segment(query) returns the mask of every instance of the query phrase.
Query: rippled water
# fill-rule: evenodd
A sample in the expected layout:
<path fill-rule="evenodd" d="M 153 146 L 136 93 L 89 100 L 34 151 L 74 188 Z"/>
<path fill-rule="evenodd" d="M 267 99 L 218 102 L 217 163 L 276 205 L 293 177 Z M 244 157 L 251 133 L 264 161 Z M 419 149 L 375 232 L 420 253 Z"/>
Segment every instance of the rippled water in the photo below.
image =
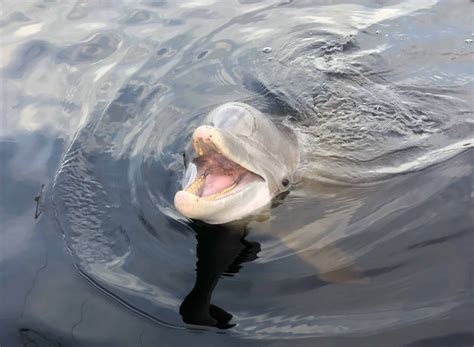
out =
<path fill-rule="evenodd" d="M 473 4 L 469 1 L 406 0 L 402 1 L 196 1 L 78 2 L 37 1 L 4 3 L 1 8 L 2 125 L 0 135 L 2 202 L 0 206 L 2 291 L 0 342 L 9 345 L 73 346 L 241 345 L 272 345 L 333 346 L 471 346 L 474 342 L 474 253 L 473 174 L 474 150 Z M 214 106 L 236 100 L 251 104 L 277 121 L 289 125 L 299 136 L 302 158 L 298 183 L 287 196 L 278 198 L 269 212 L 247 224 L 232 228 L 191 223 L 178 214 L 171 203 L 183 177 L 182 152 L 194 129 Z"/>

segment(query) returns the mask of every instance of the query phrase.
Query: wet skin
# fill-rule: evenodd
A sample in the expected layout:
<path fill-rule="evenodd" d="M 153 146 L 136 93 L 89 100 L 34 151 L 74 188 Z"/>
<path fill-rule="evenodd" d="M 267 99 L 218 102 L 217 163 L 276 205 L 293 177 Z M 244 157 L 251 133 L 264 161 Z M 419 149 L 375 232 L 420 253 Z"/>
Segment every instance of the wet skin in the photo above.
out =
<path fill-rule="evenodd" d="M 294 180 L 294 174 L 299 164 L 300 158 L 297 136 L 290 128 L 273 120 L 250 105 L 237 102 L 230 102 L 219 106 L 209 113 L 200 126 L 195 129 L 188 147 L 192 147 L 193 153 L 185 170 L 181 190 L 177 191 L 174 198 L 174 206 L 186 218 L 205 222 L 209 224 L 222 224 L 244 219 L 259 213 L 268 207 L 274 197 L 289 189 Z"/>

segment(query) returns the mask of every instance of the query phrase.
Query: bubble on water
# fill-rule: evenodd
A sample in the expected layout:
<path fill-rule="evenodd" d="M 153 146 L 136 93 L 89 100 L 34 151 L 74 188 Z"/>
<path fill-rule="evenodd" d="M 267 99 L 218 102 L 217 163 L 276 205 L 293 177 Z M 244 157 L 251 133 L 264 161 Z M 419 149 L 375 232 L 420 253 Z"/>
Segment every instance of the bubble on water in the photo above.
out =
<path fill-rule="evenodd" d="M 376 29 L 375 34 L 380 35 L 381 33 L 378 29 L 377 31 Z"/>
<path fill-rule="evenodd" d="M 263 51 L 261 52 L 268 53 L 272 52 L 272 48 L 270 47 L 265 47 L 261 50 Z"/>

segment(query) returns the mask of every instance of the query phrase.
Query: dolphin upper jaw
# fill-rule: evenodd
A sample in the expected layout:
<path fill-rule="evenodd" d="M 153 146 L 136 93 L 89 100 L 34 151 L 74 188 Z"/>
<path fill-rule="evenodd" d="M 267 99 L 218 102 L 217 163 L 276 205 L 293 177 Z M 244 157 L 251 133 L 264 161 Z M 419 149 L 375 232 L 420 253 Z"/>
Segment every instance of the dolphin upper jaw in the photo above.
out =
<path fill-rule="evenodd" d="M 246 137 L 234 135 L 227 130 L 205 125 L 197 128 L 193 134 L 193 143 L 200 134 L 206 134 L 221 154 L 232 161 L 238 164 L 249 171 L 261 177 L 267 183 L 269 190 L 272 194 L 277 193 L 281 188 L 280 182 L 285 178 L 291 180 L 287 168 L 278 158 L 254 141 Z"/>

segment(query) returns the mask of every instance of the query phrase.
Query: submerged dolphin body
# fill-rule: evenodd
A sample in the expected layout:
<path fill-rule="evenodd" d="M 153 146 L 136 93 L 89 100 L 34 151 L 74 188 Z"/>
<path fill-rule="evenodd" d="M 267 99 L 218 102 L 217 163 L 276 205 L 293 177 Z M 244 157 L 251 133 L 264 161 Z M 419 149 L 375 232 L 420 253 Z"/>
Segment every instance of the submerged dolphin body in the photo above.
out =
<path fill-rule="evenodd" d="M 203 221 L 210 224 L 220 224 L 243 219 L 260 211 L 277 195 L 289 189 L 293 181 L 293 177 L 300 160 L 297 137 L 290 128 L 273 122 L 258 110 L 244 103 L 233 102 L 221 105 L 212 111 L 208 116 L 206 124 L 195 129 L 191 143 L 197 157 L 188 163 L 183 182 L 183 189 L 177 192 L 174 199 L 175 208 L 186 217 Z"/>

